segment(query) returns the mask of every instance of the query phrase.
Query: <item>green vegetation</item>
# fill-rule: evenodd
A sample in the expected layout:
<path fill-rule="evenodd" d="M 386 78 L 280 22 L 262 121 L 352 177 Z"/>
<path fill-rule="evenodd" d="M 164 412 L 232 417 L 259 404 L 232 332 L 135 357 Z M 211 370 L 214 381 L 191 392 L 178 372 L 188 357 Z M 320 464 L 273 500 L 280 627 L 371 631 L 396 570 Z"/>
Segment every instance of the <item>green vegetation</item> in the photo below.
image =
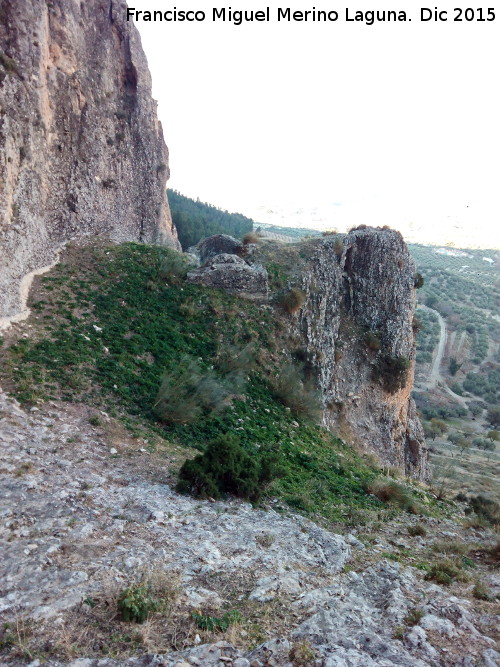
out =
<path fill-rule="evenodd" d="M 293 645 L 290 651 L 289 658 L 294 667 L 308 667 L 314 664 L 316 657 L 316 652 L 308 641 L 304 640 Z"/>
<path fill-rule="evenodd" d="M 415 496 L 405 487 L 393 481 L 388 482 L 377 478 L 369 487 L 369 491 L 376 497 L 383 502 L 396 506 L 411 513 L 416 514 L 421 512 L 420 506 L 416 503 Z"/>
<path fill-rule="evenodd" d="M 17 72 L 17 66 L 15 61 L 4 53 L 0 51 L 0 66 L 9 74 L 13 74 Z"/>
<path fill-rule="evenodd" d="M 134 584 L 122 591 L 118 599 L 117 605 L 122 621 L 142 624 L 146 621 L 150 613 L 154 612 L 158 607 L 158 602 L 152 596 L 146 584 Z"/>
<path fill-rule="evenodd" d="M 493 500 L 482 495 L 478 495 L 478 496 L 470 498 L 469 503 L 469 507 L 465 512 L 469 514 L 473 512 L 489 526 L 496 526 L 500 525 L 500 504 Z"/>
<path fill-rule="evenodd" d="M 304 371 L 295 364 L 287 363 L 279 371 L 277 377 L 271 380 L 271 389 L 274 397 L 284 405 L 291 409 L 294 414 L 316 422 L 320 419 L 321 413 L 321 405 L 319 393 L 316 389 L 312 380 L 305 378 Z"/>
<path fill-rule="evenodd" d="M 177 491 L 184 493 L 190 493 L 196 497 L 220 499 L 224 494 L 230 494 L 255 501 L 259 500 L 266 486 L 282 473 L 278 464 L 279 456 L 273 452 L 259 451 L 258 455 L 250 456 L 241 446 L 237 437 L 230 434 L 225 434 L 209 442 L 205 452 L 185 461 L 179 472 L 179 481 L 177 485 Z"/>
<path fill-rule="evenodd" d="M 304 305 L 306 296 L 304 292 L 300 288 L 294 287 L 288 291 L 281 295 L 280 302 L 285 311 L 289 314 L 293 314 L 299 311 L 302 306 Z"/>
<path fill-rule="evenodd" d="M 38 279 L 31 305 L 35 314 L 29 338 L 0 348 L 0 380 L 22 403 L 54 399 L 83 402 L 119 418 L 135 433 L 138 424 L 159 434 L 166 445 L 184 446 L 186 458 L 192 457 L 192 447 L 204 453 L 208 443 L 229 432 L 238 435 L 240 448 L 255 462 L 264 454 L 279 453 L 280 475 L 264 489 L 264 497 L 272 495 L 297 510 L 330 520 L 347 520 L 354 509 L 383 514 L 401 511 L 398 503 L 387 505 L 367 490 L 381 472 L 368 466 L 352 448 L 314 423 L 318 405 L 313 380 L 287 350 L 296 349 L 289 338 L 288 317 L 259 304 L 201 286 L 188 284 L 174 271 L 175 279 L 165 279 L 165 267 L 177 263 L 167 249 L 134 244 L 123 245 L 68 248 L 62 261 L 50 274 Z M 184 374 L 193 381 L 191 395 L 180 381 L 178 393 L 184 396 L 173 413 L 165 400 L 174 396 L 172 379 Z M 297 261 L 285 252 L 285 261 L 294 267 Z M 408 491 L 418 505 L 419 491 Z M 201 417 L 192 420 L 192 410 Z"/>
<path fill-rule="evenodd" d="M 382 385 L 387 392 L 391 393 L 395 393 L 404 387 L 407 383 L 408 371 L 410 367 L 410 360 L 403 357 L 396 357 L 386 354 L 381 354 L 378 358 L 373 370 L 374 378 L 381 381 Z"/>
<path fill-rule="evenodd" d="M 221 617 L 216 617 L 208 615 L 204 615 L 197 611 L 192 612 L 191 616 L 199 629 L 210 632 L 221 631 L 226 631 L 230 625 L 236 624 L 241 621 L 241 615 L 239 611 L 235 610 L 228 611 Z"/>
<path fill-rule="evenodd" d="M 456 581 L 466 582 L 469 578 L 467 574 L 463 569 L 463 564 L 453 559 L 441 559 L 430 566 L 430 568 L 426 574 L 424 579 L 434 581 L 439 584 L 444 585 L 449 585 Z"/>
<path fill-rule="evenodd" d="M 500 297 L 500 285 L 498 278 L 499 252 L 492 250 L 460 250 L 453 248 L 436 248 L 410 244 L 410 250 L 425 281 L 418 297 L 419 301 L 436 310 L 445 318 L 449 332 L 454 336 L 447 361 L 450 376 L 457 378 L 452 387 L 455 393 L 466 396 L 470 394 L 481 397 L 490 404 L 498 404 L 500 400 L 500 323 L 498 317 L 498 305 Z M 433 348 L 437 342 L 437 336 L 430 339 L 423 331 L 417 338 L 417 363 L 427 363 L 431 361 Z M 424 319 L 430 314 L 424 313 Z"/>
<path fill-rule="evenodd" d="M 433 313 L 419 308 L 418 312 L 419 328 L 417 334 L 417 363 L 430 363 L 432 360 L 432 354 L 439 340 L 440 330 L 438 317 Z"/>
<path fill-rule="evenodd" d="M 381 342 L 380 337 L 377 333 L 369 331 L 365 335 L 365 341 L 368 348 L 373 351 L 379 351 L 381 348 Z"/>
<path fill-rule="evenodd" d="M 217 412 L 228 406 L 231 393 L 237 390 L 239 382 L 239 375 L 220 379 L 212 369 L 204 369 L 196 359 L 187 355 L 183 355 L 174 369 L 164 374 L 153 408 L 156 416 L 163 422 L 170 424 L 185 424 L 192 423 L 204 416 Z"/>
<path fill-rule="evenodd" d="M 168 189 L 168 197 L 173 221 L 177 229 L 180 242 L 184 250 L 191 246 L 195 245 L 203 238 L 216 234 L 227 234 L 239 238 L 253 231 L 253 221 L 243 215 L 222 210 L 212 205 L 193 200 L 174 190 Z"/>

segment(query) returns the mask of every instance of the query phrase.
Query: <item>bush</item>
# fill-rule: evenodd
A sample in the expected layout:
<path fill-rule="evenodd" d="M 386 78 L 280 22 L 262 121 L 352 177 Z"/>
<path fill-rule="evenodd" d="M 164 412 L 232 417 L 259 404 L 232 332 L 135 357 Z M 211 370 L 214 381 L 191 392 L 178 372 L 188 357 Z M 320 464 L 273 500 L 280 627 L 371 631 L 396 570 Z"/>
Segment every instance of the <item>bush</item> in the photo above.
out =
<path fill-rule="evenodd" d="M 414 526 L 408 526 L 408 534 L 411 536 L 417 536 L 424 537 L 428 534 L 425 528 L 422 524 L 417 524 Z"/>
<path fill-rule="evenodd" d="M 422 288 L 424 284 L 424 279 L 421 273 L 416 273 L 414 277 L 414 286 L 417 290 L 418 289 Z"/>
<path fill-rule="evenodd" d="M 229 380 L 219 379 L 212 370 L 206 370 L 193 358 L 186 355 L 180 359 L 176 368 L 172 371 L 164 374 L 153 408 L 154 414 L 163 422 L 173 424 L 181 424 L 190 423 L 198 419 L 203 412 L 208 413 L 220 410 L 228 405 L 232 388 Z"/>
<path fill-rule="evenodd" d="M 411 610 L 403 620 L 406 626 L 412 627 L 418 624 L 425 614 L 424 609 L 415 608 Z"/>
<path fill-rule="evenodd" d="M 122 620 L 126 622 L 132 622 L 141 624 L 145 622 L 151 612 L 156 611 L 158 604 L 156 600 L 151 596 L 148 586 L 144 584 L 134 584 L 127 588 L 121 593 L 117 603 L 118 609 Z"/>
<path fill-rule="evenodd" d="M 393 357 L 387 354 L 380 356 L 374 368 L 373 372 L 375 380 L 380 380 L 385 390 L 390 393 L 395 393 L 406 385 L 408 377 L 408 371 L 410 367 L 410 360 L 404 357 Z"/>
<path fill-rule="evenodd" d="M 500 407 L 496 406 L 493 406 L 488 409 L 487 416 L 488 423 L 495 427 L 499 427 L 500 425 Z"/>
<path fill-rule="evenodd" d="M 455 581 L 467 581 L 468 577 L 456 563 L 450 559 L 444 559 L 433 564 L 425 576 L 425 579 L 434 581 L 439 584 L 444 585 L 449 585 Z"/>
<path fill-rule="evenodd" d="M 474 598 L 485 601 L 492 601 L 493 597 L 488 590 L 486 586 L 483 581 L 477 580 L 472 591 L 472 594 Z"/>
<path fill-rule="evenodd" d="M 499 503 L 484 496 L 480 495 L 473 497 L 469 500 L 469 507 L 466 511 L 467 514 L 474 512 L 477 516 L 491 526 L 495 526 L 500 524 L 500 505 Z"/>
<path fill-rule="evenodd" d="M 160 278 L 164 279 L 173 284 L 177 284 L 183 281 L 186 277 L 187 273 L 192 266 L 192 262 L 187 257 L 181 253 L 171 249 L 164 249 L 164 254 L 160 261 L 159 269 L 158 271 Z"/>
<path fill-rule="evenodd" d="M 294 287 L 287 292 L 281 296 L 280 302 L 285 311 L 289 314 L 293 314 L 299 311 L 302 306 L 304 305 L 306 297 L 305 293 L 301 289 Z"/>
<path fill-rule="evenodd" d="M 229 627 L 229 626 L 240 622 L 241 618 L 240 612 L 236 610 L 227 611 L 222 617 L 216 617 L 199 613 L 198 611 L 193 611 L 191 615 L 197 626 L 202 630 L 211 632 L 220 631 L 226 631 Z"/>
<path fill-rule="evenodd" d="M 293 645 L 290 651 L 289 658 L 292 664 L 296 667 L 307 667 L 315 663 L 316 653 L 308 641 L 305 640 Z"/>
<path fill-rule="evenodd" d="M 410 492 L 398 483 L 392 481 L 388 482 L 379 479 L 368 486 L 368 492 L 372 494 L 383 502 L 396 505 L 412 513 L 418 513 L 419 509 Z"/>
<path fill-rule="evenodd" d="M 303 372 L 296 366 L 292 364 L 288 364 L 281 371 L 280 375 L 272 381 L 271 389 L 275 398 L 288 407 L 297 415 L 315 421 L 319 421 L 322 412 L 319 392 L 315 388 L 311 380 L 308 381 L 303 378 Z"/>
<path fill-rule="evenodd" d="M 255 501 L 259 500 L 266 485 L 280 475 L 277 456 L 270 453 L 251 456 L 240 446 L 238 438 L 231 434 L 225 434 L 213 440 L 209 443 L 205 452 L 190 460 L 185 461 L 179 472 L 179 481 L 176 488 L 180 493 L 189 493 L 200 498 L 211 498 L 219 499 L 225 494 L 230 494 Z"/>
<path fill-rule="evenodd" d="M 12 74 L 17 72 L 17 66 L 15 61 L 4 53 L 0 52 L 0 64 L 8 73 Z"/>

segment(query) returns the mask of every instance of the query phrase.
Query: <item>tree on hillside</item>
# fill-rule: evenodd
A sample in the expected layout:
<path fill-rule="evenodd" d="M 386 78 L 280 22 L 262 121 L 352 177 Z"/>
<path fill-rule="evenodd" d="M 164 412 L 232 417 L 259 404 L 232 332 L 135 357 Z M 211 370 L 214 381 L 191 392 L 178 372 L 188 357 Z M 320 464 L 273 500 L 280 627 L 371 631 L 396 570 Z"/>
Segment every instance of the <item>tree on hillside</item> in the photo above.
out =
<path fill-rule="evenodd" d="M 493 406 L 488 408 L 487 415 L 487 419 L 490 424 L 495 427 L 500 426 L 500 406 Z"/>
<path fill-rule="evenodd" d="M 432 418 L 430 421 L 430 430 L 433 441 L 437 436 L 442 435 L 447 432 L 448 428 L 448 424 L 444 421 L 440 419 L 436 418 Z"/>

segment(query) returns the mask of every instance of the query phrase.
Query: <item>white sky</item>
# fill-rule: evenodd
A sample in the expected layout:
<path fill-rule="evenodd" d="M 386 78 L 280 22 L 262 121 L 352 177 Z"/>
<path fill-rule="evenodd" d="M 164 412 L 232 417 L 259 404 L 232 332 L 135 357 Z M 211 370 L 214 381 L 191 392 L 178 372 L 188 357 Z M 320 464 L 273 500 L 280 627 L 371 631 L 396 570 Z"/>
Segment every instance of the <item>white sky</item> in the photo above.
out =
<path fill-rule="evenodd" d="M 413 22 L 368 25 L 344 22 L 345 5 L 321 2 L 288 5 L 269 1 L 273 22 L 238 25 L 211 22 L 212 6 L 256 10 L 268 6 L 237 0 L 228 5 L 200 0 L 127 0 L 135 9 L 205 9 L 208 18 L 202 23 L 137 23 L 152 73 L 153 89 L 170 152 L 171 186 L 188 195 L 270 222 L 281 220 L 282 224 L 341 228 L 356 223 L 389 224 L 423 241 L 500 247 L 500 130 L 500 94 L 498 75 L 500 60 L 500 3 L 493 3 L 497 19 L 492 22 L 453 22 L 453 4 L 438 5 L 448 11 L 449 21 L 420 23 L 420 3 L 400 3 Z M 299 9 L 337 9 L 341 17 L 337 23 L 278 23 L 275 19 L 277 6 Z M 350 12 L 374 8 L 365 2 L 348 5 Z"/>

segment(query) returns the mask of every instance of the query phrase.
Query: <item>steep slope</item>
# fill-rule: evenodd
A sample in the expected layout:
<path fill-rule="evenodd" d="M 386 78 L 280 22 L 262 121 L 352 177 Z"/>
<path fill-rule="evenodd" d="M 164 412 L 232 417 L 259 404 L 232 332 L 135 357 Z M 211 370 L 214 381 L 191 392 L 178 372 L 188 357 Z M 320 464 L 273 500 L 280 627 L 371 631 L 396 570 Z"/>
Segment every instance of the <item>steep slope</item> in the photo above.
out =
<path fill-rule="evenodd" d="M 134 240 L 165 243 L 178 248 L 176 232 L 172 224 L 165 192 L 168 175 L 168 156 L 151 91 L 150 76 L 138 33 L 132 24 L 126 22 L 125 3 L 114 0 L 88 0 L 81 2 L 66 0 L 1 0 L 0 5 L 0 262 L 0 317 L 16 314 L 20 309 L 19 286 L 23 276 L 52 262 L 56 252 L 66 240 L 86 235 L 104 234 L 114 241 Z"/>

